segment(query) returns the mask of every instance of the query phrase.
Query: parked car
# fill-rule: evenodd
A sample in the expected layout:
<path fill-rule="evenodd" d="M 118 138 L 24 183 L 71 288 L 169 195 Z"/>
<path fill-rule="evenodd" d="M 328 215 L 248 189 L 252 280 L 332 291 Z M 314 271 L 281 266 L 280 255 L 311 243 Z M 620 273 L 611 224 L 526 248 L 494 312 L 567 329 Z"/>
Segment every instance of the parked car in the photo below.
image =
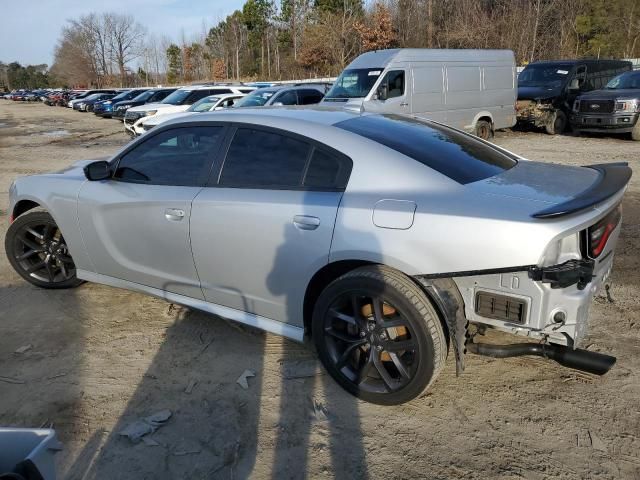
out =
<path fill-rule="evenodd" d="M 68 107 L 73 108 L 75 104 L 80 102 L 90 96 L 96 94 L 101 93 L 118 94 L 117 90 L 113 89 L 95 89 L 93 90 L 88 90 L 76 95 L 70 99 L 67 105 Z"/>
<path fill-rule="evenodd" d="M 168 96 L 161 103 L 149 103 L 136 107 L 129 108 L 126 112 L 124 119 L 124 124 L 125 130 L 130 136 L 135 136 L 134 124 L 141 118 L 152 116 L 161 111 L 165 114 L 181 112 L 185 111 L 192 105 L 199 100 L 207 96 L 219 94 L 230 94 L 232 93 L 237 95 L 249 93 L 255 90 L 255 87 L 249 87 L 242 85 L 223 84 L 225 85 L 203 85 L 183 87 L 178 89 Z"/>
<path fill-rule="evenodd" d="M 114 93 L 96 93 L 85 98 L 78 102 L 74 103 L 73 109 L 83 112 L 89 112 L 93 111 L 93 107 L 95 103 L 101 101 L 110 99 L 115 97 L 117 95 Z"/>
<path fill-rule="evenodd" d="M 130 89 L 122 91 L 117 95 L 110 99 L 95 103 L 93 111 L 95 115 L 105 118 L 111 118 L 113 114 L 113 106 L 118 103 L 133 99 L 150 89 L 146 88 L 137 88 L 135 89 Z"/>
<path fill-rule="evenodd" d="M 175 118 L 196 113 L 202 113 L 221 110 L 232 107 L 236 101 L 244 96 L 240 94 L 224 94 L 208 96 L 202 99 L 190 106 L 186 111 L 166 114 L 161 110 L 155 115 L 148 117 L 143 117 L 134 124 L 134 130 L 136 135 L 140 135 L 162 123 Z"/>
<path fill-rule="evenodd" d="M 508 50 L 420 49 L 390 49 L 363 53 L 346 67 L 322 101 L 324 105 L 342 106 L 364 112 L 404 114 L 437 121 L 472 133 L 484 139 L 490 139 L 496 129 L 511 128 L 515 123 L 515 106 L 516 95 L 515 84 L 516 70 L 514 53 Z"/>
<path fill-rule="evenodd" d="M 616 358 L 577 348 L 586 333 L 591 300 L 610 274 L 621 223 L 620 204 L 632 170 L 622 163 L 578 167 L 532 162 L 453 128 L 404 116 L 364 114 L 344 110 L 304 108 L 234 109 L 175 118 L 128 144 L 108 161 L 84 161 L 60 172 L 19 178 L 9 187 L 10 219 L 5 245 L 10 264 L 26 281 L 43 288 L 73 288 L 85 280 L 135 290 L 299 340 L 310 334 L 322 362 L 339 384 L 362 399 L 381 404 L 397 404 L 415 398 L 437 377 L 451 348 L 459 373 L 464 368 L 465 351 L 497 356 L 540 355 L 591 373 L 603 374 L 611 368 Z M 467 342 L 468 322 L 536 340 L 505 346 Z"/>
<path fill-rule="evenodd" d="M 328 86 L 324 84 L 296 84 L 294 85 L 282 85 L 278 86 L 261 88 L 246 96 L 234 104 L 233 108 L 298 105 L 310 105 L 319 103 L 328 89 Z"/>
<path fill-rule="evenodd" d="M 156 88 L 148 90 L 142 93 L 130 100 L 117 102 L 113 104 L 113 118 L 123 120 L 127 110 L 130 108 L 146 104 L 147 103 L 159 103 L 175 91 L 179 87 L 169 87 L 165 88 Z"/>
<path fill-rule="evenodd" d="M 573 130 L 579 133 L 585 132 L 630 133 L 633 140 L 640 141 L 640 70 L 626 72 L 610 80 L 603 89 L 595 90 L 579 96 L 575 100 L 571 117 L 571 123 Z"/>
<path fill-rule="evenodd" d="M 562 60 L 560 61 L 544 61 L 534 62 L 526 66 L 518 77 L 518 87 L 517 118 L 518 124 L 542 128 L 549 134 L 555 134 L 562 133 L 568 125 L 568 120 L 575 98 L 579 95 L 595 89 L 599 89 L 606 85 L 612 78 L 632 68 L 631 62 L 614 60 Z"/>

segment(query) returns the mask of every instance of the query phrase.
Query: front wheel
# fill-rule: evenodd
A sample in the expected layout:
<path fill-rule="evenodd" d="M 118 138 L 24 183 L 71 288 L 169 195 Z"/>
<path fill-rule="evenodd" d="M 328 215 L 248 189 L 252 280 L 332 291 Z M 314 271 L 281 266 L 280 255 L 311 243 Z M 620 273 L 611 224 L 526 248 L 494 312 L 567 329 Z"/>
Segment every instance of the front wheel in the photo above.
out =
<path fill-rule="evenodd" d="M 564 112 L 560 110 L 556 110 L 552 116 L 549 122 L 545 127 L 546 132 L 551 135 L 562 134 L 565 130 L 567 126 L 567 118 Z"/>
<path fill-rule="evenodd" d="M 62 233 L 49 213 L 36 211 L 27 213 L 19 217 L 10 225 L 5 238 L 5 250 L 10 263 L 17 273 L 30 283 L 41 288 L 58 289 L 75 287 L 83 282 L 76 277 L 76 268 Z"/>
<path fill-rule="evenodd" d="M 350 393 L 368 402 L 385 405 L 397 405 L 415 398 L 431 384 L 444 365 L 447 353 L 447 344 L 443 328 L 437 313 L 426 294 L 404 274 L 384 266 L 372 266 L 357 269 L 344 275 L 333 282 L 322 292 L 315 306 L 313 316 L 312 335 L 320 359 L 331 376 Z"/>

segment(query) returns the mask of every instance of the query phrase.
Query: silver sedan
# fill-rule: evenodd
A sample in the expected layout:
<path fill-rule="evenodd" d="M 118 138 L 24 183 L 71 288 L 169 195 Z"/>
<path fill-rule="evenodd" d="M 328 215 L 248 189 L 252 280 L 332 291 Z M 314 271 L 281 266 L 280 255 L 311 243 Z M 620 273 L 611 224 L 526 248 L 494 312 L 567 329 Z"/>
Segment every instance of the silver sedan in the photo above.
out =
<path fill-rule="evenodd" d="M 61 172 L 18 178 L 10 188 L 11 225 L 4 244 L 12 266 L 26 280 L 45 289 L 75 287 L 85 280 L 140 291 L 298 340 L 310 336 L 326 369 L 346 390 L 369 402 L 394 405 L 416 397 L 435 379 L 452 350 L 458 373 L 464 370 L 465 351 L 495 356 L 542 355 L 574 368 L 602 374 L 612 367 L 615 358 L 576 348 L 585 334 L 590 303 L 610 271 L 621 220 L 619 206 L 631 172 L 625 164 L 573 167 L 531 162 L 450 127 L 400 116 L 362 115 L 338 110 L 283 108 L 275 109 L 243 109 L 184 117 L 164 123 L 125 147 L 111 159 L 81 162 Z M 470 335 L 488 327 L 531 338 L 537 342 L 498 346 L 473 342 Z"/>

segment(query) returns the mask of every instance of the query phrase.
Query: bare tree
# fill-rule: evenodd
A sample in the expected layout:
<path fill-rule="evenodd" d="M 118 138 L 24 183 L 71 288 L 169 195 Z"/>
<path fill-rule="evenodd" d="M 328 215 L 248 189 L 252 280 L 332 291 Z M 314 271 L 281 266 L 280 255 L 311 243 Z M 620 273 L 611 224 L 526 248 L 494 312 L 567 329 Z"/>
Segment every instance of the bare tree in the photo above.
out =
<path fill-rule="evenodd" d="M 142 49 L 143 41 L 146 30 L 142 25 L 135 21 L 133 16 L 110 13 L 105 15 L 106 23 L 109 27 L 111 51 L 114 62 L 118 68 L 121 86 L 126 85 L 127 69 L 127 65 L 133 60 L 140 56 Z"/>

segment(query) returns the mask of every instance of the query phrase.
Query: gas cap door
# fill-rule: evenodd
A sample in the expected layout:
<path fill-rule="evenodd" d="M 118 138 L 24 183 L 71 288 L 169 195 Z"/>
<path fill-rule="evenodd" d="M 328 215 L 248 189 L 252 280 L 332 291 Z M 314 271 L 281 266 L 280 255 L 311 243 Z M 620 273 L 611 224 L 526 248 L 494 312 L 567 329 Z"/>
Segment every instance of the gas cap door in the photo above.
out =
<path fill-rule="evenodd" d="M 412 201 L 389 199 L 384 199 L 377 202 L 374 207 L 373 218 L 373 223 L 378 227 L 382 228 L 406 230 L 410 228 L 413 224 L 416 207 L 416 203 Z"/>

